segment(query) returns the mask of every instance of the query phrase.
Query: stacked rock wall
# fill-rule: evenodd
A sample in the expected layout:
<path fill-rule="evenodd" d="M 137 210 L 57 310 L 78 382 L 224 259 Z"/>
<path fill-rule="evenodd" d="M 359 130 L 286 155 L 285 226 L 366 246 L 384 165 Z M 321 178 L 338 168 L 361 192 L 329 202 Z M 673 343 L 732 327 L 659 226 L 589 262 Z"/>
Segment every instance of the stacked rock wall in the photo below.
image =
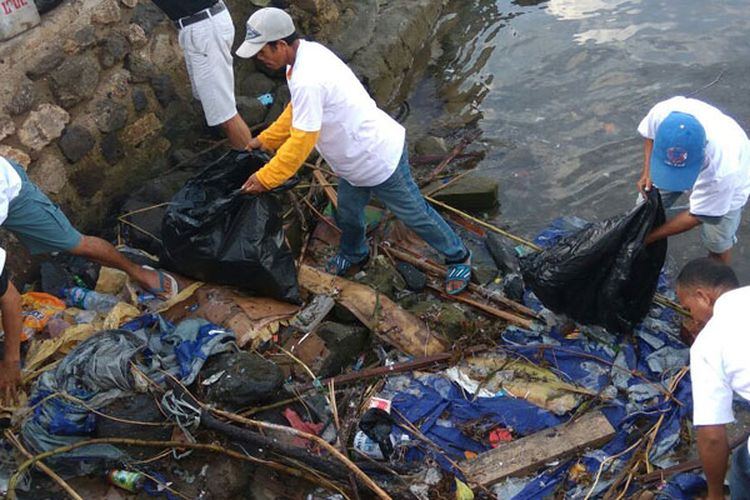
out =
<path fill-rule="evenodd" d="M 42 24 L 0 44 L 0 71 L 4 92 L 0 93 L 0 155 L 15 159 L 26 168 L 31 178 L 60 205 L 79 228 L 98 234 L 128 195 L 154 180 L 180 160 L 209 146 L 223 136 L 208 130 L 200 106 L 192 94 L 175 28 L 150 0 L 65 0 L 61 5 L 42 15 Z M 276 0 L 272 3 L 288 7 L 302 35 L 327 44 L 349 63 L 381 106 L 387 109 L 401 96 L 401 85 L 422 45 L 428 39 L 446 0 Z M 249 60 L 234 58 L 238 109 L 250 126 L 269 122 L 281 112 L 289 97 L 282 73 L 271 73 Z M 226 0 L 236 26 L 235 47 L 244 39 L 246 18 L 258 7 L 249 0 Z M 270 107 L 256 98 L 269 92 L 275 100 Z"/>

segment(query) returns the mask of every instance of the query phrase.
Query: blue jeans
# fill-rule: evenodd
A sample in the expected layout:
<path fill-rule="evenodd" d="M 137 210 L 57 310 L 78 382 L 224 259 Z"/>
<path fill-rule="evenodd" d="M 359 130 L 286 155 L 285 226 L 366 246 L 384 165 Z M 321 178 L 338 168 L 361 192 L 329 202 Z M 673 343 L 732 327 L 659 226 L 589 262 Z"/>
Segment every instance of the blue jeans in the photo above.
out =
<path fill-rule="evenodd" d="M 729 478 L 730 492 L 732 500 L 746 500 L 750 499 L 750 455 L 747 442 L 743 442 L 734 452 L 732 456 Z"/>
<path fill-rule="evenodd" d="M 446 263 L 454 263 L 463 262 L 468 256 L 468 251 L 456 233 L 446 222 L 427 202 L 423 197 L 412 177 L 408 160 L 407 149 L 405 145 L 403 153 L 396 169 L 388 179 L 379 185 L 370 187 L 354 187 L 344 179 L 340 178 L 337 192 L 338 196 L 338 208 L 336 214 L 337 225 L 342 231 L 340 242 L 340 252 L 342 256 L 354 263 L 362 262 L 368 255 L 368 247 L 366 243 L 366 229 L 364 210 L 372 195 L 376 196 L 393 214 L 431 246 L 444 255 Z"/>

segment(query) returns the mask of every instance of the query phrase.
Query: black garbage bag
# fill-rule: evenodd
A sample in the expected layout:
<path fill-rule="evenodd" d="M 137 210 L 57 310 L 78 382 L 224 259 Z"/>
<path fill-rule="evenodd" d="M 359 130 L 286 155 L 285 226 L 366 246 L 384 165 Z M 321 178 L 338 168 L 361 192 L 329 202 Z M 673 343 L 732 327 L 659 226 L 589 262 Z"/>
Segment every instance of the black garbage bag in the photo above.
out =
<path fill-rule="evenodd" d="M 359 428 L 371 439 L 377 443 L 383 456 L 387 459 L 390 457 L 393 451 L 393 446 L 390 439 L 390 435 L 394 422 L 393 417 L 385 411 L 379 408 L 369 408 L 362 417 L 359 423 Z"/>
<path fill-rule="evenodd" d="M 162 222 L 163 266 L 196 279 L 213 283 L 237 286 L 258 295 L 275 298 L 294 303 L 300 302 L 296 268 L 293 257 L 284 237 L 279 204 L 272 193 L 253 195 L 240 194 L 239 189 L 248 176 L 268 162 L 268 156 L 260 152 L 242 153 L 231 152 L 225 155 L 194 177 L 174 196 Z"/>
<path fill-rule="evenodd" d="M 562 239 L 557 244 L 521 259 L 521 267 L 525 282 L 547 308 L 558 314 L 565 314 L 581 324 L 602 326 L 612 332 L 627 333 L 644 318 L 648 311 L 657 287 L 658 277 L 666 256 L 667 246 L 666 238 L 645 247 L 643 241 L 648 232 L 666 222 L 659 192 L 653 188 L 645 201 L 626 214 L 588 225 L 576 233 Z"/>

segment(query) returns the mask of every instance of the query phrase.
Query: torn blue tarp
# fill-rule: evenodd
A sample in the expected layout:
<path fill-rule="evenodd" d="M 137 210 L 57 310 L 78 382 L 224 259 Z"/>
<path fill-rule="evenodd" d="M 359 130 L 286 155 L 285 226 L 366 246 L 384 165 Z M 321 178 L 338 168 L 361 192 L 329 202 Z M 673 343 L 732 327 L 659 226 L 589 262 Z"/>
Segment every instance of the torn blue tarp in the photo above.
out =
<path fill-rule="evenodd" d="M 237 349 L 233 333 L 203 320 L 186 320 L 175 326 L 154 315 L 147 315 L 124 324 L 123 329 L 102 331 L 86 339 L 65 356 L 57 366 L 41 375 L 32 388 L 29 404 L 35 409 L 22 425 L 22 437 L 27 446 L 37 454 L 89 438 L 95 430 L 94 412 L 119 398 L 128 397 L 146 388 L 137 389 L 132 366 L 160 385 L 168 373 L 186 384 L 191 384 L 208 356 Z M 105 463 L 122 461 L 126 456 L 116 447 L 107 444 L 82 447 L 49 459 L 68 473 L 86 473 Z"/>
<path fill-rule="evenodd" d="M 565 381 L 578 384 L 608 397 L 597 404 L 618 432 L 611 441 L 599 449 L 587 451 L 580 457 L 549 466 L 530 479 L 514 499 L 536 499 L 559 493 L 567 498 L 582 498 L 590 493 L 594 498 L 610 486 L 612 478 L 625 466 L 633 451 L 625 451 L 663 416 L 648 459 L 654 464 L 663 467 L 671 465 L 683 423 L 689 420 L 693 410 L 689 374 L 683 376 L 672 397 L 667 397 L 669 381 L 688 363 L 688 348 L 679 340 L 680 315 L 670 309 L 653 304 L 646 318 L 635 328 L 632 336 L 617 336 L 599 327 L 579 326 L 579 334 L 567 337 L 561 333 L 561 327 L 570 321 L 545 309 L 533 294 L 527 290 L 523 302 L 549 321 L 530 330 L 509 325 L 500 335 L 501 346 L 507 351 L 550 369 Z M 558 417 L 527 402 L 504 397 L 475 398 L 439 374 L 390 377 L 385 393 L 393 399 L 393 406 L 453 460 L 461 459 L 466 451 L 478 453 L 489 448 L 476 431 L 480 426 L 467 424 L 480 423 L 486 430 L 499 425 L 511 427 L 521 436 L 567 421 L 571 416 Z M 586 225 L 586 221 L 575 218 L 560 218 L 534 241 L 544 247 Z M 663 486 L 665 493 L 675 498 L 690 498 L 702 475 L 675 476 Z M 446 471 L 456 472 L 450 463 L 417 439 L 401 439 L 409 449 L 406 459 L 419 460 L 430 454 Z M 569 479 L 570 467 L 579 462 L 585 466 L 590 478 L 600 478 L 596 484 L 578 484 Z M 658 283 L 658 292 L 674 298 L 667 276 L 662 271 Z"/>

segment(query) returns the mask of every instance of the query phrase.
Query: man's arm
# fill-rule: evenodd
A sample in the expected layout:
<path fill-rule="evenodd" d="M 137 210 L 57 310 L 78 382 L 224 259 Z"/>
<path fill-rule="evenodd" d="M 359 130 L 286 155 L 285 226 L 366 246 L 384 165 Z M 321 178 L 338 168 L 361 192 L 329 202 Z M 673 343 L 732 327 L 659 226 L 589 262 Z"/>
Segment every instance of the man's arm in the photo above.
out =
<path fill-rule="evenodd" d="M 723 486 L 728 466 L 729 450 L 725 424 L 715 425 L 697 426 L 697 445 L 700 459 L 708 484 L 708 492 L 707 499 L 711 500 L 718 499 L 724 500 Z"/>
<path fill-rule="evenodd" d="M 644 141 L 643 154 L 644 152 L 642 173 L 640 178 L 637 182 L 637 188 L 643 195 L 652 188 L 652 184 L 650 176 L 650 162 L 654 140 L 646 138 Z"/>
<path fill-rule="evenodd" d="M 699 218 L 693 215 L 688 211 L 684 211 L 669 221 L 650 232 L 646 237 L 644 241 L 646 245 L 673 235 L 685 232 L 701 224 L 701 222 Z"/>
<path fill-rule="evenodd" d="M 297 171 L 313 150 L 319 136 L 319 131 L 307 132 L 292 128 L 290 138 L 283 143 L 274 156 L 268 163 L 255 173 L 251 175 L 241 188 L 245 193 L 252 194 L 263 192 L 281 185 Z"/>
<path fill-rule="evenodd" d="M 22 324 L 21 303 L 21 298 L 16 288 L 10 281 L 6 281 L 8 287 L 0 298 L 0 312 L 2 316 L 2 323 L 4 334 L 4 353 L 0 370 L 0 397 L 5 404 L 14 404 L 16 400 L 16 389 L 21 380 L 20 365 L 20 348 Z M 3 276 L 0 281 L 8 278 Z"/>

